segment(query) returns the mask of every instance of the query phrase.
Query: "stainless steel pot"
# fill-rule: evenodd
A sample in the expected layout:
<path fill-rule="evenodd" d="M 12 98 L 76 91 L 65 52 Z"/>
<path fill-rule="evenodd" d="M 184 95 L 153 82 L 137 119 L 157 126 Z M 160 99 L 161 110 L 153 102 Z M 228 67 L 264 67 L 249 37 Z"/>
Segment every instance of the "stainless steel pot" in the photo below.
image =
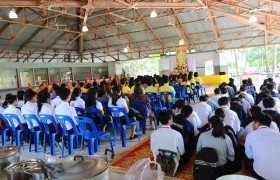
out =
<path fill-rule="evenodd" d="M 13 163 L 15 163 L 19 161 L 19 157 L 21 153 L 21 151 L 19 147 L 13 146 L 2 146 L 4 147 L 0 147 L 0 172 L 4 170 L 4 168 L 8 166 Z"/>
<path fill-rule="evenodd" d="M 56 179 L 67 180 L 80 180 L 84 179 L 88 180 L 92 179 L 97 180 L 109 180 L 109 160 L 104 156 L 93 155 L 95 156 L 76 156 L 72 157 L 72 160 L 64 161 L 60 162 L 60 163 L 55 165 L 51 167 L 52 171 L 50 173 L 50 178 Z"/>
<path fill-rule="evenodd" d="M 4 169 L 7 175 L 8 180 L 31 180 L 29 179 L 38 180 L 43 180 L 47 178 L 47 175 L 45 171 L 45 165 L 44 161 L 36 159 L 32 159 L 30 160 L 17 162 L 10 165 Z M 40 171 L 38 170 L 39 168 L 40 170 Z"/>

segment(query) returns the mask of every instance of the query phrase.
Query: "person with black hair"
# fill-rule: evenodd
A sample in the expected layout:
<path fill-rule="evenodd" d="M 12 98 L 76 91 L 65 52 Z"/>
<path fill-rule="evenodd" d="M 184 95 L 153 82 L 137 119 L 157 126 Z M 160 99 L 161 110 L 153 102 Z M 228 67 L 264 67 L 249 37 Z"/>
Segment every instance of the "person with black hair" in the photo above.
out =
<path fill-rule="evenodd" d="M 271 78 L 266 79 L 268 80 L 268 84 L 273 84 L 274 87 L 276 87 L 276 83 L 274 82 L 273 78 L 269 77 Z"/>
<path fill-rule="evenodd" d="M 154 93 L 158 95 L 159 95 L 159 92 L 158 88 L 154 87 L 153 85 L 153 81 L 151 77 L 150 76 L 147 80 L 147 88 L 145 89 L 145 93 Z"/>
<path fill-rule="evenodd" d="M 8 101 L 9 97 L 13 95 L 14 94 L 9 93 L 7 94 L 6 95 L 5 100 L 2 105 L 5 110 L 9 105 Z"/>
<path fill-rule="evenodd" d="M 169 84 L 169 79 L 167 75 L 163 75 L 162 78 L 162 79 L 164 83 L 164 85 L 159 88 L 159 91 L 162 92 L 171 92 L 175 98 L 176 91 L 175 93 L 175 89 L 171 86 Z M 170 99 L 169 100 L 170 102 Z"/>
<path fill-rule="evenodd" d="M 121 95 L 121 91 L 119 87 L 118 86 L 114 86 L 112 90 L 113 90 L 112 95 L 111 99 L 110 97 L 108 103 L 108 107 L 119 107 L 124 109 L 128 114 L 128 116 L 130 120 L 130 122 L 135 122 L 136 120 L 135 115 L 134 117 L 133 111 L 129 109 L 126 101 Z M 131 127 L 131 133 L 130 140 L 134 139 L 138 137 L 137 133 L 135 132 L 136 128 L 136 126 L 134 125 L 132 126 Z M 120 116 L 121 124 L 124 125 L 126 124 L 126 121 L 123 113 L 120 113 Z"/>
<path fill-rule="evenodd" d="M 212 97 L 210 98 L 217 103 L 218 103 L 218 101 L 221 96 L 221 89 L 219 88 L 215 88 L 214 90 L 214 94 L 216 94 Z"/>
<path fill-rule="evenodd" d="M 240 96 L 238 95 L 240 94 L 244 94 L 245 95 L 245 99 L 249 102 L 250 102 L 251 105 L 254 105 L 255 102 L 253 96 L 250 94 L 245 91 L 247 91 L 247 87 L 243 85 L 240 87 L 239 93 L 234 97 Z"/>
<path fill-rule="evenodd" d="M 190 105 L 185 105 L 184 108 L 184 113 L 187 114 L 185 113 L 190 113 L 189 117 L 186 119 L 193 125 L 194 129 L 194 136 L 198 136 L 200 132 L 199 131 L 198 129 L 201 124 L 201 120 L 199 118 L 197 114 Z"/>
<path fill-rule="evenodd" d="M 211 106 L 207 104 L 208 97 L 207 97 L 204 95 L 199 97 L 200 103 L 194 105 L 192 110 L 196 112 L 198 116 L 201 121 L 201 123 L 199 127 L 198 127 L 200 132 L 201 132 L 207 129 L 208 120 L 211 116 L 212 110 Z"/>
<path fill-rule="evenodd" d="M 233 166 L 233 162 L 235 158 L 235 153 L 234 148 L 232 142 L 230 138 L 226 133 L 224 127 L 223 121 L 222 121 L 221 117 L 214 115 L 209 120 L 209 124 L 210 130 L 207 131 L 202 133 L 199 137 L 196 150 L 198 153 L 202 148 L 206 147 L 215 149 L 218 157 L 218 166 L 217 168 L 218 176 L 220 176 L 233 173 L 233 171 L 231 167 Z"/>
<path fill-rule="evenodd" d="M 191 85 L 191 86 L 193 90 L 196 84 L 196 82 L 194 78 L 193 77 L 193 73 L 194 72 L 190 71 L 187 78 L 187 84 Z"/>
<path fill-rule="evenodd" d="M 227 125 L 231 126 L 233 128 L 234 132 L 237 136 L 238 141 L 244 134 L 244 128 L 240 126 L 240 120 L 237 115 L 234 111 L 230 109 L 230 102 L 229 98 L 225 97 L 221 97 L 218 102 L 220 107 L 222 108 L 225 114 L 224 123 Z"/>
<path fill-rule="evenodd" d="M 279 165 L 280 167 L 280 153 L 279 149 L 280 145 L 280 134 L 269 127 L 272 119 L 268 114 L 262 113 L 253 116 L 253 127 L 254 131 L 250 133 L 246 136 L 245 145 L 245 153 L 246 155 L 244 163 L 246 168 L 250 171 L 255 178 L 260 180 L 264 179 L 271 180 L 278 180 L 280 176 Z"/>
<path fill-rule="evenodd" d="M 231 86 L 227 86 L 229 85 L 225 82 L 224 82 L 220 85 L 222 85 L 222 87 L 226 88 L 227 92 L 229 97 L 232 98 L 235 96 L 235 92 L 233 88 Z"/>
<path fill-rule="evenodd" d="M 127 79 L 125 78 L 123 78 L 120 80 L 121 84 L 122 94 L 125 94 L 130 95 L 130 93 L 131 89 L 129 87 L 127 83 Z"/>
<path fill-rule="evenodd" d="M 129 88 L 133 88 L 131 87 L 135 85 L 134 81 L 134 77 L 130 77 L 129 82 Z"/>
<path fill-rule="evenodd" d="M 25 92 L 21 90 L 20 89 L 17 93 L 18 103 L 17 108 L 21 108 L 25 103 L 25 97 L 24 99 L 25 93 Z"/>
<path fill-rule="evenodd" d="M 60 91 L 59 95 L 62 101 L 55 109 L 55 115 L 64 115 L 70 117 L 74 123 L 78 130 L 78 123 L 76 119 L 78 116 L 76 112 L 75 108 L 69 105 L 69 102 L 71 98 L 70 94 L 71 94 L 70 90 L 68 89 L 63 89 L 63 91 Z M 66 127 L 68 131 L 69 134 L 73 134 L 74 132 L 72 125 L 68 122 L 66 122 Z"/>
<path fill-rule="evenodd" d="M 185 105 L 185 101 L 183 100 L 177 100 L 175 103 L 175 104 L 172 110 L 173 115 L 176 116 L 181 113 L 181 110 L 184 105 Z"/>
<path fill-rule="evenodd" d="M 266 79 L 264 79 L 263 83 L 260 87 L 260 89 L 261 91 L 267 88 L 267 86 L 269 83 L 270 82 Z"/>
<path fill-rule="evenodd" d="M 73 93 L 72 91 L 70 105 L 74 107 L 83 108 L 81 109 L 85 110 L 85 101 L 81 98 L 82 94 L 81 89 L 77 87 L 75 89 L 74 87 Z"/>
<path fill-rule="evenodd" d="M 16 95 L 12 95 L 12 94 L 8 96 L 6 100 L 7 100 L 8 107 L 3 111 L 3 114 L 13 114 L 17 115 L 21 122 L 23 124 L 26 129 L 28 126 L 25 119 L 22 114 L 20 110 L 17 108 L 16 107 L 18 104 L 18 100 Z M 20 128 L 18 121 L 15 119 L 13 119 L 14 128 L 15 127 L 18 131 Z"/>
<path fill-rule="evenodd" d="M 271 97 L 274 99 L 275 103 L 275 105 L 273 109 L 279 113 L 280 113 L 280 99 L 276 97 L 272 97 L 271 95 L 271 92 L 267 90 L 268 91 L 264 91 L 260 93 L 259 94 L 259 100 L 260 102 L 258 104 L 259 108 L 260 106 L 262 110 L 265 110 L 264 103 L 263 105 L 263 101 L 265 98 L 269 98 Z"/>
<path fill-rule="evenodd" d="M 50 96 L 52 101 L 54 99 L 58 96 L 58 92 L 60 87 L 56 84 L 54 83 L 52 87 L 53 92 L 52 92 Z"/>
<path fill-rule="evenodd" d="M 207 94 L 203 95 L 207 97 L 207 104 L 211 107 L 212 111 L 214 111 L 219 107 L 218 104 L 219 103 L 217 103 L 210 98 L 209 97 Z"/>
<path fill-rule="evenodd" d="M 130 90 L 130 94 L 133 94 L 134 92 L 135 85 L 140 84 L 141 84 L 140 77 L 137 77 L 134 82 L 134 84 L 131 88 Z"/>
<path fill-rule="evenodd" d="M 65 90 L 61 88 L 57 88 L 59 89 L 56 89 L 55 93 L 56 91 L 56 96 L 53 100 L 51 96 L 51 99 L 52 100 L 51 103 L 52 107 L 55 108 L 60 104 L 61 104 L 62 101 L 60 97 L 60 92 L 63 92 Z"/>
<path fill-rule="evenodd" d="M 104 84 L 100 84 L 97 88 L 97 100 L 102 103 L 107 104 L 108 104 L 109 98 L 109 97 L 105 90 L 105 86 Z"/>
<path fill-rule="evenodd" d="M 248 116 L 246 112 L 245 112 L 243 107 L 242 104 L 242 98 L 240 97 L 235 97 L 231 100 L 230 105 L 230 109 L 234 111 L 237 115 L 239 119 L 241 122 L 241 126 L 244 127 L 245 127 L 248 122 Z"/>
<path fill-rule="evenodd" d="M 267 87 L 268 91 L 272 92 L 271 93 L 271 96 L 274 97 L 279 98 L 279 95 L 276 91 L 275 93 L 275 89 L 274 84 L 268 84 Z"/>
<path fill-rule="evenodd" d="M 198 72 L 194 72 L 194 81 L 195 79 L 196 83 L 199 83 L 202 88 L 204 85 L 204 84 L 202 80 L 198 75 Z"/>
<path fill-rule="evenodd" d="M 175 160 L 176 162 L 180 162 L 180 158 L 184 155 L 185 151 L 184 145 L 184 141 L 182 135 L 177 131 L 173 129 L 171 129 L 171 125 L 173 124 L 172 114 L 170 112 L 166 111 L 161 111 L 158 116 L 158 118 L 162 126 L 155 131 L 151 133 L 151 143 L 150 141 L 151 146 L 151 150 L 153 154 L 154 160 L 156 161 L 159 149 L 171 151 L 177 153 Z M 175 173 L 177 169 L 179 164 L 175 167 Z"/>
<path fill-rule="evenodd" d="M 271 97 L 266 97 L 268 98 L 263 99 L 263 103 L 265 110 L 263 110 L 263 113 L 269 114 L 272 118 L 272 122 L 273 120 L 277 125 L 279 129 L 280 127 L 280 113 L 278 113 L 275 109 L 276 103 L 275 99 Z"/>
<path fill-rule="evenodd" d="M 228 86 L 232 87 L 234 89 L 235 95 L 237 93 L 237 89 L 235 84 L 234 83 L 234 79 L 233 78 L 229 78 L 229 81 Z"/>
<path fill-rule="evenodd" d="M 25 97 L 26 103 L 21 107 L 21 111 L 23 115 L 27 115 L 29 114 L 34 115 L 38 115 L 37 97 L 37 93 L 31 89 L 27 89 L 25 93 Z M 32 119 L 33 126 L 35 127 L 39 126 L 36 120 L 34 119 Z M 30 129 L 31 128 L 29 123 L 26 124 L 28 124 L 28 128 Z M 38 129 L 39 131 L 39 128 Z"/>
<path fill-rule="evenodd" d="M 221 92 L 221 97 L 230 97 L 228 91 L 226 87 L 222 86 L 220 86 Z"/>

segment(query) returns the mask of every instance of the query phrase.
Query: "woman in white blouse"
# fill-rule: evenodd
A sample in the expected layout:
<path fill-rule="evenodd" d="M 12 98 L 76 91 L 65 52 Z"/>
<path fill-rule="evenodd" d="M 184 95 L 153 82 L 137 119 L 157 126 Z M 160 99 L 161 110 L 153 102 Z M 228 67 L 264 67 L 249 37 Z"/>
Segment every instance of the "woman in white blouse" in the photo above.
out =
<path fill-rule="evenodd" d="M 70 105 L 76 107 L 81 108 L 85 110 L 85 102 L 82 98 L 81 100 L 82 93 L 81 89 L 77 87 L 75 88 L 74 88 L 73 92 L 72 92 Z"/>

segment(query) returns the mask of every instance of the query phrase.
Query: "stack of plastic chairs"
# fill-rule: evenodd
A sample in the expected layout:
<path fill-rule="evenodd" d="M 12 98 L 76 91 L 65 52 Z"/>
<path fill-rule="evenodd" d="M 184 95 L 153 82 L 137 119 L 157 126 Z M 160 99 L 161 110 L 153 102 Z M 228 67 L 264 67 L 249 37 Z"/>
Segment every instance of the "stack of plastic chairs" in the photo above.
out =
<path fill-rule="evenodd" d="M 115 107 L 110 107 L 109 110 L 110 111 L 112 115 L 115 120 L 117 127 L 120 127 L 121 129 L 121 135 L 122 143 L 122 147 L 126 147 L 126 127 L 129 126 L 129 127 L 135 125 L 136 125 L 136 132 L 138 136 L 138 140 L 140 141 L 139 126 L 139 122 L 137 121 L 130 123 L 130 121 L 126 112 L 123 108 Z M 121 120 L 120 119 L 122 113 L 126 121 L 126 124 L 124 125 L 121 124 Z"/>

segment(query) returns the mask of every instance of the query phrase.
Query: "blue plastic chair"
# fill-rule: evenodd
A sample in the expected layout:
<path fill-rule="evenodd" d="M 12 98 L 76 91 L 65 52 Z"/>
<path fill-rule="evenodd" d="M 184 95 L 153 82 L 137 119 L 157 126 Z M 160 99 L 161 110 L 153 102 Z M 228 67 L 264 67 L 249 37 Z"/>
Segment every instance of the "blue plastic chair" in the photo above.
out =
<path fill-rule="evenodd" d="M 85 116 L 85 113 L 83 109 L 78 107 L 75 107 L 76 112 L 78 116 Z"/>
<path fill-rule="evenodd" d="M 71 117 L 63 115 L 56 115 L 56 117 L 59 122 L 61 126 L 63 131 L 62 134 L 62 158 L 64 155 L 64 137 L 67 137 L 68 145 L 68 155 L 73 155 L 74 144 L 74 140 L 75 141 L 75 145 L 78 145 L 78 137 L 82 135 L 81 134 L 76 127 L 76 126 L 73 121 Z M 68 134 L 68 131 L 66 126 L 66 122 L 70 123 L 74 131 L 74 134 Z M 75 140 L 74 139 L 75 137 Z"/>
<path fill-rule="evenodd" d="M 196 88 L 196 85 L 193 83 L 191 83 L 191 89 L 193 90 L 193 94 L 197 97 L 198 100 L 199 97 L 199 93 Z"/>
<path fill-rule="evenodd" d="M 195 104 L 195 100 L 193 91 L 190 85 L 186 85 L 185 88 L 185 90 L 187 94 L 189 97 L 190 100 L 191 98 L 194 102 Z M 189 104 L 191 103 L 189 102 L 188 102 Z"/>
<path fill-rule="evenodd" d="M 203 90 L 205 95 L 206 93 L 205 87 L 202 87 L 199 82 L 196 82 L 196 84 L 195 88 L 197 89 L 198 95 L 198 96 L 203 95 Z"/>
<path fill-rule="evenodd" d="M 190 104 L 190 98 L 188 94 L 186 93 L 185 86 L 180 86 L 181 95 L 183 100 L 187 100 L 188 104 L 189 106 Z"/>
<path fill-rule="evenodd" d="M 54 156 L 56 155 L 55 146 L 55 139 L 56 135 L 60 135 L 61 133 L 61 131 L 58 125 L 55 121 L 54 117 L 51 115 L 40 114 L 39 116 L 40 120 L 42 123 L 44 127 L 44 153 L 46 153 L 46 137 L 49 136 L 50 145 L 51 151 L 51 155 Z M 55 129 L 55 132 L 50 132 L 48 124 L 48 121 L 51 121 Z"/>
<path fill-rule="evenodd" d="M 166 110 L 166 107 L 163 107 L 162 104 L 161 100 L 157 95 L 156 93 L 146 93 L 146 94 L 149 98 L 151 102 L 152 111 L 153 111 L 156 117 L 157 117 L 158 113 L 161 111 Z M 159 125 L 159 122 L 157 118 L 157 125 Z"/>
<path fill-rule="evenodd" d="M 136 127 L 136 132 L 138 136 L 138 140 L 140 141 L 139 126 L 139 122 L 132 122 L 131 124 L 128 116 L 125 110 L 125 109 L 118 107 L 110 107 L 109 110 L 111 113 L 116 122 L 117 127 L 120 127 L 121 129 L 121 135 L 122 143 L 122 147 L 126 147 L 126 126 L 131 126 L 135 125 Z M 120 116 L 121 113 L 123 113 L 123 117 L 124 115 L 126 121 L 126 125 L 122 125 L 121 123 Z"/>
<path fill-rule="evenodd" d="M 97 125 L 99 128 L 100 129 L 106 125 L 111 124 L 113 131 L 114 138 L 114 142 L 113 143 L 115 147 L 116 143 L 116 127 L 114 122 L 112 121 L 107 122 L 109 123 L 105 123 L 103 116 L 99 110 L 99 109 L 91 107 L 87 107 L 86 109 L 88 116 L 94 120 L 95 120 L 94 117 L 94 115 L 98 116 L 100 121 L 100 124 L 97 124 Z M 95 123 L 96 125 L 96 120 Z"/>
<path fill-rule="evenodd" d="M 175 99 L 174 100 L 174 96 L 172 92 L 162 92 L 160 93 L 161 97 L 162 101 L 163 99 L 164 104 L 167 109 L 167 110 L 172 111 L 172 107 L 174 103 Z M 169 102 L 169 97 L 171 97 L 171 102 Z"/>
<path fill-rule="evenodd" d="M 176 93 L 175 97 L 180 100 L 183 100 L 180 86 L 174 86 L 174 89 Z"/>
<path fill-rule="evenodd" d="M 88 97 L 88 95 L 87 94 L 83 94 L 81 97 L 81 99 L 84 99 L 82 100 L 87 101 Z"/>
<path fill-rule="evenodd" d="M 11 129 L 14 134 L 15 132 L 15 136 L 16 146 L 19 147 L 20 147 L 20 138 L 22 132 L 25 136 L 26 135 L 27 129 L 25 129 L 25 128 L 21 122 L 19 118 L 16 114 L 5 114 L 10 123 Z M 21 129 L 17 130 L 13 122 L 13 119 L 15 119 L 18 123 L 20 127 L 20 128 Z M 11 140 L 11 145 L 13 145 L 13 141 L 14 139 L 13 134 Z"/>
<path fill-rule="evenodd" d="M 29 152 L 31 152 L 32 136 L 33 134 L 34 138 L 35 152 L 36 153 L 40 152 L 39 151 L 39 145 L 40 139 L 39 141 L 40 134 L 44 132 L 44 130 L 43 126 L 36 115 L 32 114 L 23 114 L 24 117 L 29 124 L 30 126 L 29 143 Z M 40 130 L 35 130 L 34 123 L 33 125 L 33 121 L 34 119 L 37 123 Z"/>
<path fill-rule="evenodd" d="M 10 124 L 9 124 L 7 119 L 6 118 L 3 114 L 0 114 L 0 117 L 4 122 L 6 126 L 6 128 L 1 129 L 2 144 L 2 146 L 5 146 L 6 144 L 7 131 L 11 131 L 12 130 Z"/>
<path fill-rule="evenodd" d="M 82 142 L 83 142 L 83 139 L 89 140 L 88 141 L 88 149 L 89 155 L 94 155 L 94 152 L 98 152 L 98 144 L 102 138 L 107 138 L 109 139 L 112 152 L 114 152 L 113 148 L 112 139 L 110 133 L 111 132 L 98 131 L 92 119 L 91 119 L 87 117 L 77 117 L 79 121 L 79 127 L 82 133 Z M 92 131 L 91 131 L 86 128 L 88 123 L 92 129 Z M 83 143 L 82 144 L 82 149 L 84 149 L 83 144 Z"/>

